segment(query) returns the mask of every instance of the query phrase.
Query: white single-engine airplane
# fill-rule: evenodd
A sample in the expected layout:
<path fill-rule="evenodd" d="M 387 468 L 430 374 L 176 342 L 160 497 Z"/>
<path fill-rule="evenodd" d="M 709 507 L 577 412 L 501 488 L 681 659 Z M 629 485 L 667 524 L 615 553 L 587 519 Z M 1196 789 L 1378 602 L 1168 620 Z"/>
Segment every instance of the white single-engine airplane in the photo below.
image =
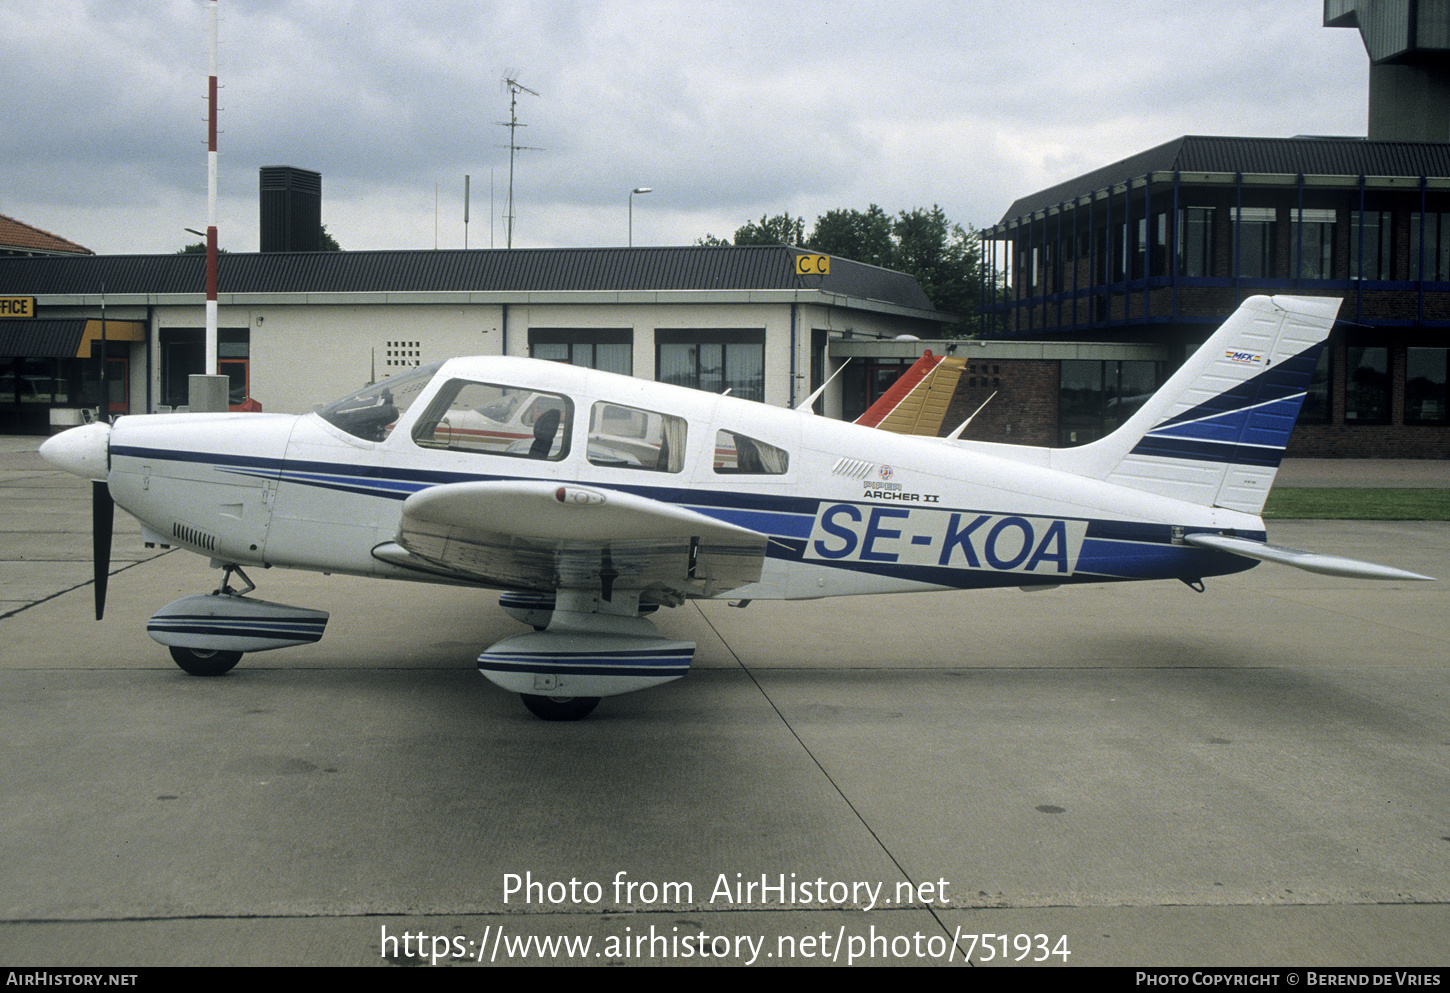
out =
<path fill-rule="evenodd" d="M 601 699 L 685 676 L 696 646 L 663 637 L 643 615 L 693 598 L 800 599 L 859 594 L 1177 578 L 1200 590 L 1205 577 L 1234 573 L 1266 560 L 1333 575 L 1402 580 L 1429 579 L 1403 570 L 1269 545 L 1260 515 L 1339 300 L 1282 296 L 1250 298 L 1126 423 L 1107 437 L 1079 448 L 1051 449 L 900 435 L 753 402 L 555 363 L 509 357 L 455 358 L 391 377 L 308 415 L 214 414 L 130 416 L 65 431 L 39 449 L 50 463 L 95 481 L 97 618 L 103 611 L 113 500 L 141 521 L 145 541 L 187 548 L 224 570 L 217 591 L 180 598 L 154 615 L 147 629 L 189 673 L 220 676 L 248 652 L 318 641 L 328 614 L 254 599 L 242 566 L 262 565 L 503 589 L 503 607 L 536 630 L 505 639 L 478 656 L 480 671 L 546 720 L 582 719 Z"/>

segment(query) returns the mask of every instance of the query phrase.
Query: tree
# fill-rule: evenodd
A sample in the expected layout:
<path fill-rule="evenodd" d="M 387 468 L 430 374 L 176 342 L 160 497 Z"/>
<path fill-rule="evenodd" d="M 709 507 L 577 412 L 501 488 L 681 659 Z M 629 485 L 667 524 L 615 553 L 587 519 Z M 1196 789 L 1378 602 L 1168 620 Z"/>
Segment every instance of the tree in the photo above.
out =
<path fill-rule="evenodd" d="M 174 254 L 206 254 L 207 247 L 205 242 L 196 242 L 185 246 Z M 218 254 L 227 254 L 227 250 L 219 247 Z"/>
<path fill-rule="evenodd" d="M 979 243 L 958 224 L 951 224 L 938 204 L 929 210 L 918 208 L 910 212 L 902 211 L 892 225 L 896 246 L 895 269 L 914 275 L 924 291 L 938 309 L 965 316 L 975 312 L 980 294 L 979 284 L 980 272 Z"/>
<path fill-rule="evenodd" d="M 892 239 L 892 221 L 877 204 L 871 204 L 867 211 L 847 210 L 834 210 L 817 218 L 816 226 L 805 246 L 814 251 L 888 268 L 895 264 L 895 245 Z"/>
<path fill-rule="evenodd" d="M 340 252 L 342 250 L 336 239 L 327 229 L 327 225 L 323 224 L 321 228 L 322 251 Z"/>
<path fill-rule="evenodd" d="M 804 221 L 786 213 L 750 222 L 736 231 L 735 245 L 801 245 L 816 252 L 891 269 L 913 276 L 936 309 L 967 319 L 977 313 L 983 293 L 980 242 L 975 231 L 951 222 L 939 205 L 899 212 L 894 218 L 874 203 L 865 210 L 836 209 L 818 217 L 809 238 L 803 238 Z M 999 277 L 987 291 L 988 302 L 996 302 L 1002 295 Z M 707 235 L 696 243 L 702 245 L 730 245 L 730 241 Z M 960 329 L 965 333 L 977 329 L 979 322 L 965 320 Z M 989 318 L 986 326 L 996 328 L 1000 321 Z"/>
<path fill-rule="evenodd" d="M 762 216 L 759 223 L 750 222 L 735 231 L 735 245 L 800 245 L 804 243 L 804 217 L 792 217 L 788 212 L 772 217 Z"/>

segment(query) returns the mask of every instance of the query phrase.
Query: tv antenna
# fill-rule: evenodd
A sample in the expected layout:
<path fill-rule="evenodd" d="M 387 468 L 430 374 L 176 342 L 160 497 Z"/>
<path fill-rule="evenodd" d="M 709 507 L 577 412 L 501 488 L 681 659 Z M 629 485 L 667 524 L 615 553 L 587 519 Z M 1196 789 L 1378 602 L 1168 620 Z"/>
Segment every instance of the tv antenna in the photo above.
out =
<path fill-rule="evenodd" d="M 528 126 L 517 121 L 516 111 L 517 97 L 520 92 L 528 93 L 537 97 L 538 93 L 518 82 L 514 73 L 510 72 L 504 76 L 503 84 L 510 96 L 510 122 L 497 122 L 499 126 L 510 128 L 510 137 L 509 184 L 507 202 L 506 247 L 511 249 L 514 217 L 513 186 L 514 162 L 517 152 L 521 150 L 542 150 L 528 146 L 518 146 L 516 139 L 517 128 Z"/>

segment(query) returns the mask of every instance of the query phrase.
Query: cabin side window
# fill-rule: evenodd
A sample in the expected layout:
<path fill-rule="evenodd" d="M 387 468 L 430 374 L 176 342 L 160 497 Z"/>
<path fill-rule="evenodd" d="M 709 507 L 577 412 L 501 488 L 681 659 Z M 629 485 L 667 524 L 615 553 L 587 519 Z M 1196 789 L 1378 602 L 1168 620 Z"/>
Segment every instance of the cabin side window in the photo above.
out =
<path fill-rule="evenodd" d="M 568 456 L 573 404 L 567 396 L 494 384 L 453 380 L 445 385 L 413 430 L 413 439 L 420 447 L 445 450 L 557 461 Z"/>
<path fill-rule="evenodd" d="M 592 465 L 677 473 L 683 470 L 686 438 L 686 422 L 683 418 L 609 402 L 596 402 L 591 410 L 587 458 Z"/>
<path fill-rule="evenodd" d="M 738 433 L 722 429 L 717 432 L 714 459 L 714 471 L 719 474 L 752 475 L 780 475 L 788 472 L 789 456 L 785 450 Z"/>

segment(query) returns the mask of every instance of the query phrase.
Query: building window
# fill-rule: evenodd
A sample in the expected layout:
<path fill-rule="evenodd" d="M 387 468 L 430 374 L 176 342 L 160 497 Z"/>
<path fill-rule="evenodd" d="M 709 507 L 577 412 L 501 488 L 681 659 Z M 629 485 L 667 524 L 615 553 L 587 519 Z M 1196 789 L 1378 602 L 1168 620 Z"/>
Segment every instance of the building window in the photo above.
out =
<path fill-rule="evenodd" d="M 205 329 L 164 328 L 159 331 L 161 391 L 158 403 L 175 407 L 189 405 L 189 376 L 203 374 L 205 370 Z M 219 359 L 247 360 L 250 349 L 250 332 L 248 328 L 221 328 L 218 332 Z"/>
<path fill-rule="evenodd" d="M 1189 207 L 1179 210 L 1179 228 L 1177 234 L 1177 264 L 1179 274 L 1186 277 L 1208 277 L 1213 275 L 1213 207 Z"/>
<path fill-rule="evenodd" d="M 1275 241 L 1276 215 L 1273 207 L 1247 207 L 1243 208 L 1231 208 L 1231 219 L 1234 223 L 1238 264 L 1237 276 L 1247 278 L 1267 278 L 1272 275 Z"/>
<path fill-rule="evenodd" d="M 626 329 L 529 329 L 530 356 L 539 359 L 563 362 L 577 366 L 632 376 L 633 331 Z"/>
<path fill-rule="evenodd" d="M 1301 423 L 1327 424 L 1330 419 L 1330 392 L 1329 388 L 1330 366 L 1330 348 L 1321 347 L 1315 370 L 1308 385 L 1298 420 Z"/>
<path fill-rule="evenodd" d="M 706 331 L 684 330 L 657 330 L 657 381 L 718 393 L 729 391 L 730 395 L 759 402 L 764 401 L 764 330 L 728 330 Z"/>
<path fill-rule="evenodd" d="M 1351 347 L 1347 349 L 1346 393 L 1345 422 L 1364 423 L 1384 423 L 1388 422 L 1390 395 L 1388 369 L 1388 347 Z"/>
<path fill-rule="evenodd" d="M 1059 422 L 1059 446 L 1069 447 L 1088 443 L 1106 435 L 1122 425 L 1151 397 L 1163 380 L 1161 363 L 1142 360 L 1065 360 L 1060 363 Z"/>
<path fill-rule="evenodd" d="M 859 417 L 887 391 L 914 360 L 883 359 L 863 357 L 849 363 L 841 374 L 842 392 L 842 419 L 852 422 Z"/>
<path fill-rule="evenodd" d="M 1450 349 L 1429 347 L 1408 347 L 1407 352 L 1405 402 L 1405 423 L 1426 424 L 1444 424 L 1450 419 L 1447 415 L 1447 366 Z"/>
<path fill-rule="evenodd" d="M 1333 253 L 1336 212 L 1332 209 L 1295 209 L 1290 211 L 1294 242 L 1293 249 L 1297 259 L 1297 278 L 1322 280 L 1332 278 Z"/>
<path fill-rule="evenodd" d="M 1350 268 L 1350 279 L 1381 280 L 1392 280 L 1391 263 L 1392 213 L 1385 211 L 1352 211 L 1351 216 Z"/>
<path fill-rule="evenodd" d="M 1429 281 L 1450 281 L 1450 214 L 1440 213 L 1417 213 L 1411 215 L 1410 245 L 1411 279 Z"/>
<path fill-rule="evenodd" d="M 1177 271 L 1180 276 L 1196 278 L 1213 276 L 1213 207 L 1186 207 L 1178 211 L 1177 253 Z"/>

